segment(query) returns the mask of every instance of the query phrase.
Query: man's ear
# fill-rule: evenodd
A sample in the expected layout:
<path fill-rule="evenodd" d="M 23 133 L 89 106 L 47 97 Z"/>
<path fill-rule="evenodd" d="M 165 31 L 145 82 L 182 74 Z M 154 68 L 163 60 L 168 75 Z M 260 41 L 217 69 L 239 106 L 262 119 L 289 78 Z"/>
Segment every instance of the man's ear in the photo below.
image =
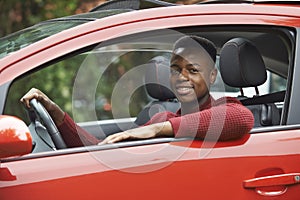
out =
<path fill-rule="evenodd" d="M 215 67 L 212 71 L 211 69 L 210 78 L 210 83 L 211 85 L 214 84 L 215 80 L 216 80 L 217 74 L 218 72 L 216 68 Z"/>

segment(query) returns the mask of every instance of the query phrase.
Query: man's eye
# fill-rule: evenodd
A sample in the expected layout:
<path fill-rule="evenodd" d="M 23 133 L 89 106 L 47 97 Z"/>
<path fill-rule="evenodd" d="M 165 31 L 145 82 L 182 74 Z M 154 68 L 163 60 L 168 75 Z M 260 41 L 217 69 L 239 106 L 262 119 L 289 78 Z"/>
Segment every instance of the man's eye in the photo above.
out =
<path fill-rule="evenodd" d="M 189 72 L 192 73 L 198 73 L 200 71 L 197 69 L 189 69 Z"/>
<path fill-rule="evenodd" d="M 171 74 L 174 75 L 179 75 L 180 73 L 181 72 L 177 69 L 171 69 Z"/>

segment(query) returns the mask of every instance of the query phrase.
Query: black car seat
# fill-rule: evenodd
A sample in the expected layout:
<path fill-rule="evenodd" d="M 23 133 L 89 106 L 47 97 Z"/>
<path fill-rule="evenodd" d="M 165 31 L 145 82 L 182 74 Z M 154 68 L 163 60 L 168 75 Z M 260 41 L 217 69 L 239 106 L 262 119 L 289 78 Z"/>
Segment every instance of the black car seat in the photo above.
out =
<path fill-rule="evenodd" d="M 159 112 L 167 111 L 176 112 L 180 108 L 180 104 L 177 100 L 174 94 L 171 90 L 169 81 L 170 73 L 170 67 L 169 65 L 170 59 L 168 55 L 163 56 L 159 56 L 152 58 L 148 64 L 147 62 L 144 80 L 147 93 L 152 99 L 138 115 L 135 121 L 135 124 L 140 125 L 144 124 L 149 121 L 151 117 L 155 114 Z"/>
<path fill-rule="evenodd" d="M 241 94 L 239 98 L 242 103 L 247 101 L 252 103 L 246 105 L 252 112 L 255 118 L 255 127 L 277 125 L 280 123 L 280 114 L 279 110 L 273 102 L 269 102 L 267 101 L 263 102 L 254 100 L 259 96 L 258 86 L 263 84 L 267 78 L 267 74 L 265 65 L 262 57 L 260 53 L 254 44 L 249 40 L 242 38 L 234 38 L 225 43 L 222 48 L 220 52 L 220 72 L 224 83 L 232 87 L 236 87 L 240 88 Z M 254 87 L 256 91 L 256 95 L 252 98 L 248 98 L 244 96 L 243 89 L 246 87 Z M 270 96 L 264 99 L 272 99 Z"/>

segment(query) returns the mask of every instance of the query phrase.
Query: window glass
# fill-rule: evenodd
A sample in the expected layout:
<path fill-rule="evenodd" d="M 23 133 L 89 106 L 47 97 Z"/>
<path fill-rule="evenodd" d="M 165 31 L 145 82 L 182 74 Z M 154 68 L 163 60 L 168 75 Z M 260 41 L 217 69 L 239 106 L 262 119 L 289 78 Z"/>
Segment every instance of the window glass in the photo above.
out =
<path fill-rule="evenodd" d="M 284 78 L 276 74 L 269 71 L 267 71 L 267 79 L 265 83 L 259 86 L 258 85 L 259 94 L 262 95 L 281 91 L 286 90 L 286 84 L 287 80 Z M 212 94 L 218 96 L 218 92 L 223 91 L 219 88 L 225 87 L 225 96 L 239 97 L 237 96 L 241 95 L 241 93 L 239 88 L 237 88 L 231 87 L 225 84 L 222 79 L 220 73 L 218 73 L 216 81 L 214 85 L 212 86 L 211 90 Z M 251 87 L 247 88 L 243 88 L 244 95 L 248 97 L 252 97 L 256 95 L 256 92 L 254 87 Z"/>
<path fill-rule="evenodd" d="M 274 73 L 270 73 L 270 75 L 268 77 L 268 81 L 270 82 L 269 91 L 270 93 L 286 90 L 286 88 L 287 80 L 284 78 Z"/>
<path fill-rule="evenodd" d="M 224 31 L 218 30 L 210 33 L 207 27 L 202 33 L 200 29 L 191 30 L 185 29 L 181 32 L 178 30 L 165 30 L 151 31 L 132 35 L 103 42 L 91 50 L 64 58 L 55 63 L 25 75 L 15 80 L 10 87 L 4 110 L 4 113 L 21 117 L 22 119 L 26 119 L 26 113 L 18 100 L 31 88 L 34 87 L 39 89 L 45 93 L 74 118 L 76 122 L 82 122 L 109 119 L 114 119 L 136 117 L 141 110 L 151 99 L 147 94 L 143 84 L 145 73 L 145 66 L 153 57 L 164 54 L 170 54 L 174 43 L 178 38 L 191 33 L 208 38 L 216 44 L 219 51 L 223 44 L 231 38 L 245 35 L 254 41 L 257 37 L 262 35 L 268 39 L 269 35 L 253 32 L 240 32 Z M 266 94 L 272 92 L 280 91 L 286 88 L 286 80 L 274 73 L 268 72 L 268 79 L 265 84 L 259 87 L 260 94 Z M 240 95 L 239 88 L 232 88 L 224 84 L 219 73 L 217 79 L 211 90 L 213 95 L 216 94 L 216 97 L 227 96 L 236 96 Z M 276 67 L 284 70 L 288 63 L 284 63 L 277 66 L 276 56 L 268 59 L 269 63 L 268 68 Z M 244 88 L 245 95 L 249 97 L 255 95 L 255 88 Z"/>
<path fill-rule="evenodd" d="M 149 98 L 143 86 L 145 71 L 144 65 L 150 61 L 154 57 L 165 52 L 157 49 L 151 50 L 143 49 L 140 44 L 128 43 L 121 43 L 102 47 L 102 45 L 91 52 L 89 52 L 86 58 L 79 68 L 74 79 L 73 94 L 72 98 L 73 106 L 73 113 L 75 120 L 79 122 L 86 121 L 92 121 L 96 119 L 117 119 L 122 118 L 135 117 L 148 102 Z"/>
<path fill-rule="evenodd" d="M 124 40 L 107 44 L 103 43 L 92 50 L 76 55 L 70 56 L 53 64 L 35 71 L 17 79 L 11 84 L 3 113 L 17 116 L 28 121 L 25 110 L 19 102 L 20 98 L 31 88 L 37 88 L 41 90 L 63 109 L 73 117 L 76 122 L 81 122 L 108 119 L 135 117 L 150 100 L 143 86 L 145 64 L 149 62 L 153 57 L 166 53 L 170 53 L 172 47 L 172 43 L 164 42 L 162 43 L 159 38 L 157 40 L 147 39 Z"/>
<path fill-rule="evenodd" d="M 19 101 L 22 96 L 28 91 L 32 88 L 38 88 L 46 94 L 66 111 L 70 112 L 72 108 L 71 100 L 73 80 L 77 72 L 79 67 L 78 63 L 80 63 L 84 60 L 85 56 L 81 55 L 78 55 L 73 57 L 56 63 L 47 67 L 26 75 L 16 80 L 12 83 L 8 93 L 7 99 L 5 104 L 4 113 L 17 116 L 23 119 L 28 121 L 27 114 L 24 108 Z"/>
<path fill-rule="evenodd" d="M 115 10 L 99 11 L 81 14 L 60 18 L 55 19 L 39 23 L 35 25 L 19 31 L 11 34 L 0 39 L 0 58 L 4 57 L 9 54 L 25 47 L 38 41 L 60 32 L 93 20 L 96 18 L 102 18 L 121 13 L 130 11 L 122 8 L 122 10 L 114 9 Z"/>

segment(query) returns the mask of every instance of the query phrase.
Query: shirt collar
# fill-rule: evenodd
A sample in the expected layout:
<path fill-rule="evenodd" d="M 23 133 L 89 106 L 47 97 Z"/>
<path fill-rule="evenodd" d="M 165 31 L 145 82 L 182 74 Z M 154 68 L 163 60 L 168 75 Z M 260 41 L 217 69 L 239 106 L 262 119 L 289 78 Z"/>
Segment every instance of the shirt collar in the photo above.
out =
<path fill-rule="evenodd" d="M 194 109 L 194 112 L 198 112 L 203 110 L 208 109 L 212 107 L 212 103 L 213 105 L 215 101 L 215 99 L 210 95 L 207 100 L 207 101 L 203 103 L 203 104 L 198 107 Z M 181 115 L 181 109 L 179 109 L 176 113 L 177 115 Z"/>

